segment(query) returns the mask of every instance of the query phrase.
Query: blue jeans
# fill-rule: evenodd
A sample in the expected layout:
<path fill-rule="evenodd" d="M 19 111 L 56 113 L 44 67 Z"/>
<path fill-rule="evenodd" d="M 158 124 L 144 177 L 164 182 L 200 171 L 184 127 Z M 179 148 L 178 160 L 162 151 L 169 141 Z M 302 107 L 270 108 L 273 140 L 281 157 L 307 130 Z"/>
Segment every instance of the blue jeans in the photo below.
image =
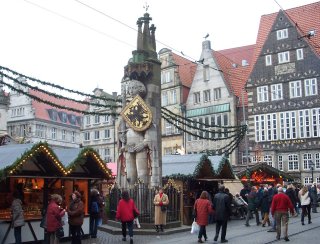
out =
<path fill-rule="evenodd" d="M 129 235 L 132 239 L 133 235 L 133 221 L 130 221 L 126 222 L 121 222 L 122 224 L 122 233 L 123 237 L 126 237 L 126 226 L 128 229 Z"/>
<path fill-rule="evenodd" d="M 17 227 L 14 227 L 14 235 L 16 243 L 16 244 L 20 244 L 22 243 L 21 236 L 21 226 Z"/>
<path fill-rule="evenodd" d="M 206 228 L 206 226 L 204 225 L 200 225 L 200 229 L 198 235 L 198 239 L 201 239 L 202 237 L 203 235 L 205 239 L 207 239 Z"/>
<path fill-rule="evenodd" d="M 95 217 L 97 216 L 90 216 L 90 233 L 91 237 L 96 238 L 97 236 L 97 229 L 100 217 L 99 216 Z"/>

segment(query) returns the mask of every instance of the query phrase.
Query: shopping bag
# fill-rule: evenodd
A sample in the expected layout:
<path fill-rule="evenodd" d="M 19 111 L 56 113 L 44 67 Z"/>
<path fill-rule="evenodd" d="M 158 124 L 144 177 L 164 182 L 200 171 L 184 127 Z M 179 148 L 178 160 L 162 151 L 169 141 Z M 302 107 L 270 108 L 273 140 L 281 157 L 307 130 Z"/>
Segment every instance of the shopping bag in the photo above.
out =
<path fill-rule="evenodd" d="M 194 220 L 191 227 L 191 234 L 197 234 L 199 232 L 200 226 L 196 223 L 195 218 Z"/>

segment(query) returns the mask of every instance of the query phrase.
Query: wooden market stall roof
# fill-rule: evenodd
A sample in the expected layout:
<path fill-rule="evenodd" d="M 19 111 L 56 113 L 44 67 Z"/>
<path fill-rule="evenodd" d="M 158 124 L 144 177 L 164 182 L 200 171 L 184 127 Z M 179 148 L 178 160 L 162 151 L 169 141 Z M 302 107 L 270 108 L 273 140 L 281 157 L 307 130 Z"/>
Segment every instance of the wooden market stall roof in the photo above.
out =
<path fill-rule="evenodd" d="M 248 168 L 237 173 L 238 178 L 243 181 L 248 181 L 252 182 L 254 181 L 257 183 L 268 182 L 272 182 L 278 180 L 276 179 L 283 181 L 294 181 L 294 177 L 293 177 L 289 174 L 286 173 L 271 166 L 264 162 L 262 162 L 254 165 Z"/>
<path fill-rule="evenodd" d="M 20 176 L 54 177 L 86 178 L 89 179 L 105 179 L 109 180 L 113 177 L 111 172 L 95 150 L 91 148 L 66 148 L 50 147 L 46 142 L 42 142 L 35 144 L 21 144 L 0 146 L 0 180 L 7 177 Z"/>
<path fill-rule="evenodd" d="M 162 161 L 162 173 L 163 177 L 170 178 L 177 178 L 191 177 L 197 179 L 205 179 L 209 180 L 218 179 L 236 179 L 236 176 L 233 171 L 231 165 L 229 161 L 226 157 L 220 156 L 208 156 L 205 154 L 188 154 L 184 155 L 167 155 L 163 156 Z"/>

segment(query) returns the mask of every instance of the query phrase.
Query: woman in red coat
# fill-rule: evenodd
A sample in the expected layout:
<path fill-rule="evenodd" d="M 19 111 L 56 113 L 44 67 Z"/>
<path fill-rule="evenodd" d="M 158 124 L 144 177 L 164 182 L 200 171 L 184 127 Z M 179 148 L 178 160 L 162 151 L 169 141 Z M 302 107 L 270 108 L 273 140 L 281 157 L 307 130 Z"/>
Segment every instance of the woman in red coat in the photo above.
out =
<path fill-rule="evenodd" d="M 207 191 L 203 191 L 200 196 L 200 198 L 196 200 L 194 207 L 194 208 L 196 215 L 196 221 L 200 228 L 198 236 L 198 241 L 199 243 L 203 243 L 202 238 L 203 235 L 205 239 L 206 242 L 207 240 L 206 227 L 208 224 L 208 218 L 209 214 L 211 214 L 213 210 L 212 209 L 212 205 L 210 201 L 208 199 L 208 193 Z"/>
<path fill-rule="evenodd" d="M 121 221 L 122 225 L 122 233 L 123 237 L 122 240 L 126 242 L 126 228 L 127 226 L 130 238 L 130 244 L 134 243 L 133 242 L 133 221 L 135 217 L 134 212 L 139 216 L 139 212 L 136 207 L 134 203 L 133 199 L 130 199 L 128 191 L 124 190 L 122 193 L 122 198 L 119 202 L 117 207 L 116 218 L 117 219 Z"/>
<path fill-rule="evenodd" d="M 60 208 L 59 204 L 61 204 L 62 200 L 61 196 L 57 194 L 53 194 L 52 196 L 51 194 L 51 200 L 48 206 L 46 215 L 47 231 L 49 236 L 50 244 L 55 244 L 59 243 L 59 239 L 56 235 L 56 231 L 61 227 L 62 227 L 61 217 L 65 215 L 65 210 L 61 208 Z"/>

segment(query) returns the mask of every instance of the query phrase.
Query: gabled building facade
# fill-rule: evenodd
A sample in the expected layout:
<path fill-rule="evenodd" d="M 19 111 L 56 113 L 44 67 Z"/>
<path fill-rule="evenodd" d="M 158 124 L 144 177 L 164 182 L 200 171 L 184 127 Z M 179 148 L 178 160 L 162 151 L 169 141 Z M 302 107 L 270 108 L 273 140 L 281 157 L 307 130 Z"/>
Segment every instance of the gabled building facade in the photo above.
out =
<path fill-rule="evenodd" d="M 82 114 L 70 111 L 70 110 L 59 109 L 47 104 L 30 98 L 26 95 L 13 91 L 10 94 L 10 103 L 8 111 L 7 126 L 8 135 L 15 139 L 18 139 L 22 143 L 30 142 L 31 143 L 36 143 L 42 141 L 46 141 L 50 146 L 69 147 L 79 147 L 81 142 L 80 133 L 80 126 L 82 122 Z M 20 84 L 15 83 L 14 86 L 18 89 L 30 94 L 30 95 L 52 103 L 58 104 L 72 109 L 83 110 L 87 107 L 86 105 L 68 100 L 59 99 L 44 93 L 30 89 Z M 22 83 L 27 82 L 26 79 L 20 77 L 18 80 Z"/>
<path fill-rule="evenodd" d="M 159 59 L 161 63 L 161 105 L 175 114 L 184 118 L 186 114 L 186 102 L 195 71 L 196 67 L 196 64 L 187 59 L 180 56 L 174 53 L 170 49 L 164 48 L 159 51 Z M 183 130 L 179 129 L 164 119 L 162 119 L 162 155 L 179 154 L 184 154 L 186 145 L 186 135 Z M 183 128 L 183 125 L 177 122 L 177 125 Z"/>
<path fill-rule="evenodd" d="M 311 4 L 263 16 L 261 18 L 254 59 L 254 65 L 246 86 L 248 93 L 249 150 L 252 163 L 265 162 L 278 169 L 299 177 L 303 184 L 309 184 L 313 181 L 320 183 L 320 94 L 320 38 L 318 34 L 320 30 L 320 2 Z"/>
<path fill-rule="evenodd" d="M 226 148 L 231 142 L 230 136 L 221 126 L 237 126 L 241 124 L 239 113 L 243 111 L 240 109 L 245 102 L 243 91 L 244 84 L 250 69 L 250 65 L 254 47 L 250 46 L 220 51 L 212 51 L 210 40 L 205 40 L 202 44 L 202 51 L 186 104 L 186 117 L 195 123 L 204 124 L 211 126 L 220 126 L 210 132 L 199 132 L 193 131 L 202 137 L 222 139 L 217 141 L 204 139 L 200 139 L 195 136 L 188 134 L 186 142 L 186 152 L 190 154 L 200 153 L 207 150 L 212 151 L 216 151 L 216 154 L 223 154 Z M 237 164 L 238 160 L 238 154 L 235 150 L 229 157 L 232 164 Z M 203 129 L 207 126 L 199 126 Z"/>

